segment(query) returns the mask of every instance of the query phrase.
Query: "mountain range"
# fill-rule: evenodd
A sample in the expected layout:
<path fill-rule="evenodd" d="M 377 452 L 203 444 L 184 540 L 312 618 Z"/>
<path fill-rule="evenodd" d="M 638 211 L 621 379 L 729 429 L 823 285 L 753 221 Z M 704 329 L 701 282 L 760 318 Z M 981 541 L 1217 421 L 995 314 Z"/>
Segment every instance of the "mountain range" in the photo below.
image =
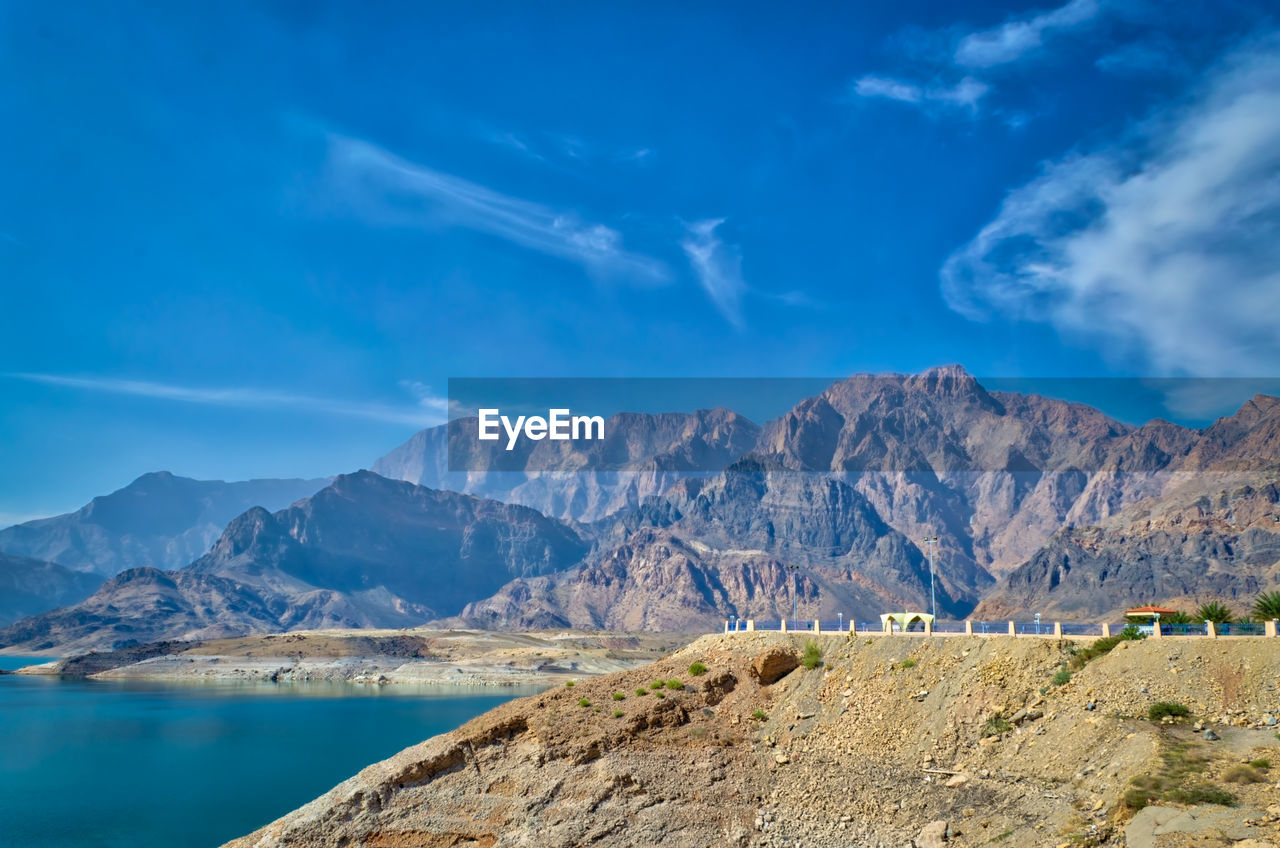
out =
<path fill-rule="evenodd" d="M 0 552 L 57 563 L 73 570 L 91 572 L 109 577 L 131 567 L 180 568 L 205 553 L 231 520 L 255 505 L 274 511 L 318 491 L 328 483 L 328 479 L 259 479 L 235 482 L 197 480 L 153 471 L 110 494 L 97 497 L 76 512 L 22 523 L 0 530 Z"/>
<path fill-rule="evenodd" d="M 375 472 L 353 473 L 285 509 L 250 508 L 230 520 L 216 542 L 177 569 L 138 568 L 123 572 L 82 603 L 17 623 L 0 632 L 0 645 L 45 650 L 317 626 L 405 626 L 435 619 L 457 625 L 514 628 L 565 626 L 677 630 L 713 628 L 727 616 L 873 619 L 887 609 L 936 607 L 943 617 L 1026 615 L 1034 611 L 1066 618 L 1112 616 L 1130 604 L 1216 598 L 1246 606 L 1256 592 L 1280 587 L 1280 399 L 1257 395 L 1236 413 L 1199 431 L 1158 420 L 1132 427 L 1085 405 L 1033 395 L 989 391 L 963 369 L 952 365 L 915 375 L 859 375 L 840 381 L 762 427 L 725 408 L 659 416 L 630 413 L 608 419 L 606 443 L 542 443 L 511 453 L 461 443 L 466 461 L 458 462 L 460 422 L 424 430 L 374 464 Z M 926 538 L 936 539 L 932 580 Z"/>

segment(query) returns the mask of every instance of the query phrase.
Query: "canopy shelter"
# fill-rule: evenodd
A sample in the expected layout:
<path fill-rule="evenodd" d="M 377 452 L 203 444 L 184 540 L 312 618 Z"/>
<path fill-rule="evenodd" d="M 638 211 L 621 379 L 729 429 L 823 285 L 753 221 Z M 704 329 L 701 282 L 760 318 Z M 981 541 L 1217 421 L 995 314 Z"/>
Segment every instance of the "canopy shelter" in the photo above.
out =
<path fill-rule="evenodd" d="M 1153 620 L 1161 616 L 1172 615 L 1177 614 L 1176 610 L 1154 606 L 1144 606 L 1126 610 L 1124 614 L 1128 617 L 1145 618 Z"/>
<path fill-rule="evenodd" d="M 900 612 L 881 614 L 882 630 L 886 632 L 891 631 L 893 623 L 897 622 L 901 630 L 906 631 L 912 622 L 919 621 L 931 626 L 934 620 L 934 615 L 921 612 Z"/>

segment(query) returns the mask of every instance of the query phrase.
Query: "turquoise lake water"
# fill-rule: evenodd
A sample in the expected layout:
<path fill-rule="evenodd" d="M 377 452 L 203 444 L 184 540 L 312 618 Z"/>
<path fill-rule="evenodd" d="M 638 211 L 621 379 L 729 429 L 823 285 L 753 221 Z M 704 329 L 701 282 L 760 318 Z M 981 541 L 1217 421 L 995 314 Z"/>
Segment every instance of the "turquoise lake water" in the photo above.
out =
<path fill-rule="evenodd" d="M 205 683 L 181 684 L 65 680 L 0 674 L 0 846 L 55 848 L 210 848 L 255 829 L 323 793 L 367 765 L 436 734 L 444 732 L 509 699 L 537 691 L 491 688 L 371 686 L 336 684 Z M 14 657 L 0 657 L 0 668 L 14 669 L 26 663 Z"/>

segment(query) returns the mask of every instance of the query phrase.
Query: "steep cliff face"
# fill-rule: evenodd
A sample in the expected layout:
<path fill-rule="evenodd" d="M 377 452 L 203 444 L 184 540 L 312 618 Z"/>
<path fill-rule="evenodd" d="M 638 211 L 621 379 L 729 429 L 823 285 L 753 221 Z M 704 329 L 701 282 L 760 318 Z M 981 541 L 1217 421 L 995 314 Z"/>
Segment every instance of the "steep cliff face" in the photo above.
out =
<path fill-rule="evenodd" d="M 231 519 L 254 506 L 276 511 L 323 488 L 329 480 L 254 480 L 238 482 L 205 481 L 179 477 L 164 471 L 146 474 L 116 492 L 96 498 L 77 512 L 33 521 L 0 530 L 0 551 L 15 555 L 56 562 L 71 569 L 111 576 L 131 567 L 180 568 L 207 551 Z"/>
<path fill-rule="evenodd" d="M 405 627 L 459 611 L 468 601 L 491 594 L 511 579 L 565 570 L 581 560 L 588 546 L 572 529 L 525 507 L 432 490 L 362 472 L 341 477 L 316 495 L 274 514 L 255 507 L 232 521 L 209 553 L 177 572 L 138 568 L 123 573 L 81 604 L 24 620 L 0 632 L 0 645 L 34 649 L 114 647 L 124 643 L 196 638 L 318 627 Z"/>

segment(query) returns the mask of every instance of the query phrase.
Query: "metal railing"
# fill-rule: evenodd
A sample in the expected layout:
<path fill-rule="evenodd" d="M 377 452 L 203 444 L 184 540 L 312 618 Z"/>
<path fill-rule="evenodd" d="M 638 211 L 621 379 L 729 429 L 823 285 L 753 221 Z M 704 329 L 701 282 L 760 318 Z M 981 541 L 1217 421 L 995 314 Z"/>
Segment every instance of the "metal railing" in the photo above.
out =
<path fill-rule="evenodd" d="M 1112 636 L 1119 636 L 1128 626 L 1134 626 L 1146 637 L 1155 637 L 1154 624 L 1134 625 L 1127 623 L 1054 622 L 1042 620 L 1037 622 L 938 620 L 933 623 L 932 633 L 939 635 L 956 635 L 971 632 L 975 635 L 1009 635 L 1011 622 L 1017 636 L 1054 637 L 1058 632 L 1063 636 L 1101 638 L 1107 629 Z M 879 621 L 849 621 L 838 619 L 818 621 L 818 628 L 822 635 L 853 632 L 860 634 L 878 634 L 886 632 Z M 814 633 L 815 623 L 813 619 L 784 619 L 771 621 L 754 621 L 752 626 L 755 631 Z M 1215 624 L 1216 636 L 1267 636 L 1269 623 L 1248 621 Z M 1160 636 L 1207 636 L 1210 628 L 1205 622 L 1177 623 L 1160 622 Z M 725 622 L 727 632 L 748 632 L 748 623 L 745 618 Z M 920 635 L 928 631 L 922 621 L 914 621 L 905 632 Z M 904 633 L 901 627 L 893 623 L 893 633 Z"/>

